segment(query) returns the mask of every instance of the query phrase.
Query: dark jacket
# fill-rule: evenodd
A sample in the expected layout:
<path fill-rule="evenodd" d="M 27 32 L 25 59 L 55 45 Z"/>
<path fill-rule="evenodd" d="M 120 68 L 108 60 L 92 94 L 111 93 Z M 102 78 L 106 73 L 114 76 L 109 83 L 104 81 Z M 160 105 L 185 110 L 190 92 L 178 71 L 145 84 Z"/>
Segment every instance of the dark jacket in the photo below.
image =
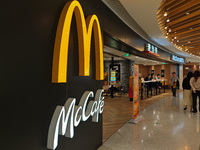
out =
<path fill-rule="evenodd" d="M 187 76 L 183 81 L 182 85 L 183 89 L 187 90 L 191 90 L 190 81 L 191 80 L 188 80 Z"/>
<path fill-rule="evenodd" d="M 145 81 L 150 81 L 150 78 L 147 76 L 145 79 Z"/>

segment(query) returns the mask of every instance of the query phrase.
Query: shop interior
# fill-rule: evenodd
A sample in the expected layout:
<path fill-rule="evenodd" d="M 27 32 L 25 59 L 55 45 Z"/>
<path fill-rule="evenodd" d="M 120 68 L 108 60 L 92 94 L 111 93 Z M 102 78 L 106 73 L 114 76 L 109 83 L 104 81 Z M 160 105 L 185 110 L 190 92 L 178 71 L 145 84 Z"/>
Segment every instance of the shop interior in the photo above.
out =
<path fill-rule="evenodd" d="M 116 83 L 117 88 L 119 83 L 121 87 L 121 88 L 117 90 L 120 91 L 119 94 L 128 93 L 129 91 L 129 85 L 130 87 L 129 79 L 133 74 L 133 64 L 135 64 L 139 65 L 139 76 L 142 80 L 143 81 L 148 75 L 149 74 L 154 74 L 155 77 L 159 74 L 162 79 L 165 79 L 165 86 L 166 88 L 170 88 L 169 83 L 170 78 L 173 71 L 178 73 L 177 65 L 172 63 L 170 64 L 168 63 L 150 59 L 144 58 L 137 56 L 113 49 L 109 48 L 104 48 L 104 73 L 105 71 L 104 78 L 105 78 L 104 83 L 104 90 L 107 91 L 111 86 L 113 84 L 110 79 L 111 73 L 112 67 L 111 69 L 112 60 L 113 58 L 113 68 L 116 72 Z M 109 95 L 109 92 L 105 94 Z"/>
<path fill-rule="evenodd" d="M 113 49 L 104 47 L 104 73 L 105 71 L 104 77 L 105 79 L 103 85 L 105 100 L 103 122 L 103 142 L 108 138 L 115 132 L 132 117 L 132 101 L 130 101 L 130 97 L 129 89 L 132 82 L 130 82 L 130 78 L 133 74 L 133 64 L 139 65 L 139 72 L 140 80 L 143 76 L 145 79 L 148 74 L 153 74 L 155 75 L 160 74 L 162 79 L 165 79 L 164 85 L 162 82 L 162 86 L 169 89 L 169 80 L 171 76 L 171 72 L 177 70 L 177 65 L 171 64 L 164 62 L 144 58 Z M 112 69 L 116 71 L 116 82 L 113 84 L 111 80 L 111 73 Z M 149 96 L 151 97 L 160 94 L 154 91 L 150 94 L 150 90 Z M 112 98 L 110 90 L 113 85 L 115 90 L 113 94 L 113 98 Z M 144 91 L 144 99 L 146 99 L 147 93 L 146 95 Z M 161 88 L 161 93 L 165 92 Z M 112 66 L 112 59 L 113 61 L 113 69 Z M 141 87 L 140 89 L 140 95 L 141 93 Z M 140 98 L 141 100 L 141 95 Z"/>

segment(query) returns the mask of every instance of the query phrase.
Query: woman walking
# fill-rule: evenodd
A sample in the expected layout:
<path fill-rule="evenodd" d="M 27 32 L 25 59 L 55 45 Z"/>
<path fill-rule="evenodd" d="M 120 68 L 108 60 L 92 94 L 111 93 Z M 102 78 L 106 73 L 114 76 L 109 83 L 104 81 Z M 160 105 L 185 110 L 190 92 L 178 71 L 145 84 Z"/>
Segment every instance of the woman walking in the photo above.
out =
<path fill-rule="evenodd" d="M 194 73 L 190 72 L 188 73 L 186 78 L 184 78 L 182 85 L 184 93 L 183 91 L 183 94 L 184 98 L 183 103 L 185 107 L 184 106 L 184 110 L 187 110 L 187 106 L 190 106 L 190 110 L 192 113 L 192 100 L 193 102 L 192 97 L 192 92 L 190 84 L 190 80 L 193 76 L 193 74 Z"/>
<path fill-rule="evenodd" d="M 192 89 L 193 105 L 193 113 L 196 113 L 197 111 L 197 105 L 196 107 L 197 103 L 197 96 L 198 96 L 200 100 L 200 78 L 199 79 L 200 75 L 200 73 L 197 69 L 194 73 L 194 78 L 193 76 L 190 80 L 190 84 Z M 200 106 L 200 101 L 199 102 L 199 108 Z M 199 110 L 200 112 L 200 107 Z"/>

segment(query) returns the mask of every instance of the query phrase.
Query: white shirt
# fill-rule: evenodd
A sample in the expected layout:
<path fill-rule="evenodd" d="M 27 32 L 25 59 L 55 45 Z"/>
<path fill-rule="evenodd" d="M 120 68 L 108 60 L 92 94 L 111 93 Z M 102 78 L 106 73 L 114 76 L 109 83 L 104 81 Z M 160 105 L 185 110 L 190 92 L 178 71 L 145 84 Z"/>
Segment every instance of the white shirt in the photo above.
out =
<path fill-rule="evenodd" d="M 193 91 L 195 90 L 200 91 L 200 76 L 197 80 L 196 82 L 194 77 L 193 76 L 190 80 L 190 84 Z"/>

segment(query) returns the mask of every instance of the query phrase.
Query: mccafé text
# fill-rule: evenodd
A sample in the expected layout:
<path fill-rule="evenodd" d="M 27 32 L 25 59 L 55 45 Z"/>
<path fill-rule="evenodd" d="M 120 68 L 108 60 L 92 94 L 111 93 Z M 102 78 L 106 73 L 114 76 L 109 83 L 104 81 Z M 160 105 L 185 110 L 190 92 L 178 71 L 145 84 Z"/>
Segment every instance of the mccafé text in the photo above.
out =
<path fill-rule="evenodd" d="M 64 106 L 57 106 L 54 112 L 49 128 L 47 144 L 47 148 L 55 150 L 58 144 L 58 135 L 64 135 L 69 138 L 73 138 L 74 134 L 74 127 L 78 126 L 80 123 L 80 121 L 86 121 L 91 115 L 92 117 L 92 121 L 94 122 L 98 122 L 99 116 L 103 111 L 104 101 L 104 97 L 100 97 L 102 96 L 103 89 L 99 89 L 96 93 L 94 100 L 88 101 L 90 97 L 94 97 L 94 93 L 91 91 L 86 91 L 81 98 L 78 106 L 75 105 L 76 101 L 76 98 L 68 98 Z"/>

